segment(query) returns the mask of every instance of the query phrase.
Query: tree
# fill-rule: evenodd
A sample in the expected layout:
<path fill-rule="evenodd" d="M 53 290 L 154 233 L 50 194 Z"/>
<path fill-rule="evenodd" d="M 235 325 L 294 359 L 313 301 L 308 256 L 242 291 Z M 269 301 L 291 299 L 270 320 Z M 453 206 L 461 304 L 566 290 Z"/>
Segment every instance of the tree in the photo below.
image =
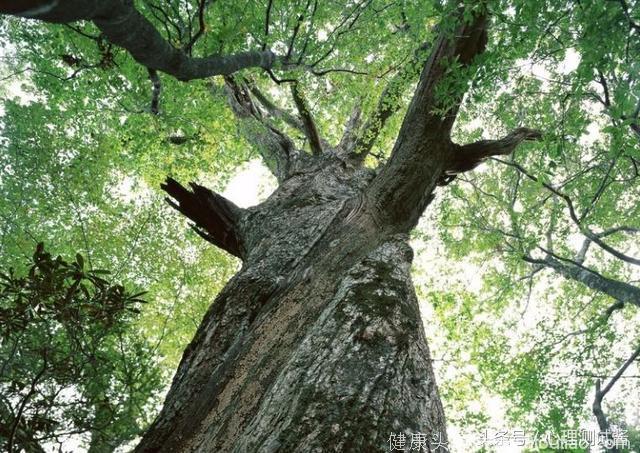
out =
<path fill-rule="evenodd" d="M 151 113 L 160 114 L 158 70 L 185 79 L 224 73 L 224 87 L 216 81 L 198 85 L 218 96 L 224 91 L 246 138 L 253 143 L 278 181 L 280 187 L 262 204 L 244 210 L 202 185 L 192 183 L 188 189 L 170 177 L 163 186 L 173 206 L 193 222 L 195 231 L 209 242 L 242 260 L 242 268 L 218 295 L 184 355 L 161 413 L 138 447 L 139 451 L 202 449 L 232 451 L 312 449 L 361 450 L 385 448 L 391 432 L 426 433 L 435 451 L 444 451 L 433 439 L 446 442 L 444 419 L 409 271 L 412 255 L 407 236 L 433 199 L 434 191 L 493 155 L 510 155 L 521 142 L 541 139 L 541 132 L 517 124 L 504 138 L 459 145 L 451 140 L 452 129 L 470 82 L 488 83 L 500 67 L 490 60 L 499 52 L 485 53 L 490 20 L 507 9 L 505 4 L 489 2 L 422 11 L 415 22 L 410 19 L 419 6 L 363 2 L 332 13 L 314 3 L 295 5 L 292 25 L 283 5 L 276 16 L 271 0 L 247 15 L 255 19 L 245 36 L 218 34 L 212 41 L 232 48 L 254 46 L 266 52 L 268 41 L 284 45 L 284 67 L 292 74 L 276 75 L 269 64 L 259 63 L 277 85 L 292 84 L 291 94 L 281 91 L 274 101 L 265 90 L 267 83 L 261 72 L 245 78 L 226 70 L 194 72 L 183 78 L 181 69 L 156 61 L 178 51 L 177 59 L 189 67 L 194 43 L 202 43 L 206 22 L 217 18 L 208 2 L 199 2 L 199 8 L 178 10 L 172 19 L 148 1 L 143 8 L 159 13 L 154 23 L 167 28 L 165 39 L 176 33 L 179 50 L 165 46 L 154 32 L 153 52 L 130 45 L 145 43 L 147 38 L 135 40 L 139 24 L 152 24 L 128 3 L 113 2 L 113 11 L 127 10 L 132 41 L 118 38 L 109 26 L 114 19 L 91 3 L 84 8 L 38 2 L 46 11 L 29 12 L 31 18 L 60 22 L 80 18 L 92 19 L 102 35 L 88 35 L 98 43 L 101 65 L 109 53 L 105 40 L 121 46 L 150 70 L 152 89 Z M 357 34 L 362 17 L 379 18 L 383 35 L 407 54 L 404 59 L 388 58 L 394 63 L 385 81 L 345 82 L 344 75 L 362 71 L 336 64 L 354 55 L 367 58 L 371 48 L 343 43 L 338 38 Z M 321 92 L 315 78 L 339 72 L 333 83 L 351 83 L 349 102 L 338 102 L 337 112 L 315 111 L 308 94 Z M 75 68 L 70 77 L 91 66 L 76 54 L 62 61 Z M 376 102 L 357 100 L 367 94 L 353 88 L 368 88 L 381 95 Z M 419 31 L 431 13 L 440 25 L 426 33 Z M 167 141 L 178 146 L 196 135 L 169 135 Z M 394 135 L 389 159 L 375 152 L 388 144 L 388 135 Z M 415 78 L 418 82 L 407 108 L 404 97 Z M 296 114 L 278 105 L 289 95 Z M 406 108 L 398 133 L 390 126 Z M 398 56 L 379 42 L 382 55 Z M 516 56 L 507 55 L 499 63 L 511 63 Z M 200 32 L 190 33 L 197 18 Z M 329 63 L 328 69 L 318 70 L 319 63 Z M 369 166 L 377 158 L 378 168 Z"/>
<path fill-rule="evenodd" d="M 120 285 L 110 283 L 105 278 L 108 272 L 86 268 L 82 255 L 77 254 L 74 262 L 68 263 L 60 257 L 54 258 L 39 243 L 27 273 L 19 274 L 13 269 L 3 270 L 0 294 L 1 357 L 0 386 L 2 390 L 0 443 L 8 451 L 47 451 L 46 447 L 56 443 L 62 444 L 71 436 L 85 435 L 89 451 L 96 452 L 110 451 L 139 435 L 150 413 L 150 395 L 157 393 L 161 380 L 152 345 L 125 328 L 138 312 L 142 294 L 133 294 Z"/>

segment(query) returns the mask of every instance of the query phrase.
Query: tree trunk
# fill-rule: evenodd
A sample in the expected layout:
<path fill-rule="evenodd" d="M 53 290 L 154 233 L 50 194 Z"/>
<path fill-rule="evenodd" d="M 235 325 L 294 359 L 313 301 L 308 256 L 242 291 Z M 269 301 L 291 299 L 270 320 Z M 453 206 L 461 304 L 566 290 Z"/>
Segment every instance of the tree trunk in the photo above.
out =
<path fill-rule="evenodd" d="M 243 267 L 221 292 L 204 319 L 192 343 L 185 352 L 162 412 L 136 451 L 221 451 L 228 452 L 315 451 L 389 451 L 390 434 L 405 433 L 408 448 L 413 434 L 424 433 L 429 441 L 444 444 L 446 437 L 444 415 L 438 395 L 418 305 L 409 274 L 412 254 L 405 234 L 385 234 L 363 206 L 360 189 L 375 175 L 369 170 L 347 166 L 336 157 L 326 157 L 305 172 L 287 179 L 267 201 L 244 212 L 238 220 L 246 251 Z M 446 451 L 434 444 L 432 449 L 423 451 Z"/>
<path fill-rule="evenodd" d="M 137 447 L 137 452 L 176 451 L 270 452 L 381 451 L 408 449 L 436 452 L 448 451 L 445 425 L 421 318 L 409 273 L 412 255 L 407 236 L 433 198 L 433 191 L 449 169 L 466 158 L 471 161 L 509 152 L 529 136 L 518 132 L 502 140 L 477 143 L 475 153 L 450 141 L 450 133 L 463 93 L 453 93 L 445 107 L 434 90 L 447 75 L 447 62 L 456 61 L 465 68 L 484 50 L 487 38 L 487 14 L 481 7 L 465 21 L 462 9 L 451 11 L 454 20 L 443 26 L 432 46 L 388 161 L 375 171 L 362 165 L 371 146 L 356 137 L 376 138 L 396 106 L 387 111 L 382 100 L 370 120 L 358 125 L 357 114 L 336 149 L 316 134 L 312 113 L 300 93 L 293 93 L 298 117 L 287 115 L 245 83 L 225 78 L 231 107 L 280 185 L 267 201 L 245 211 L 200 185 L 191 184 L 191 192 L 170 178 L 163 187 L 174 200 L 171 204 L 195 223 L 194 229 L 205 239 L 243 260 L 242 268 L 217 297 L 183 357 L 161 413 Z M 277 114 L 312 143 L 312 154 L 296 149 L 294 142 L 274 126 L 267 116 Z M 401 86 L 393 78 L 383 96 Z"/>

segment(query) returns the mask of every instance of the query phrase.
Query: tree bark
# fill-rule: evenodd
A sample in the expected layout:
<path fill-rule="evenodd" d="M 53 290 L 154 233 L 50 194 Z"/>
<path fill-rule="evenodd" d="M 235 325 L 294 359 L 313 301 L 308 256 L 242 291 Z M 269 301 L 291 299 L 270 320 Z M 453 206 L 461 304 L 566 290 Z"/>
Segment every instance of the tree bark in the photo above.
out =
<path fill-rule="evenodd" d="M 161 414 L 136 451 L 386 451 L 391 433 L 426 434 L 428 438 L 446 441 L 445 421 L 434 378 L 418 306 L 409 273 L 412 254 L 406 235 L 382 233 L 369 213 L 358 209 L 358 191 L 374 177 L 373 171 L 344 168 L 337 159 L 327 159 L 321 169 L 287 179 L 265 203 L 245 211 L 239 223 L 247 253 L 242 269 L 219 294 L 184 356 Z"/>
<path fill-rule="evenodd" d="M 154 25 L 137 10 L 132 0 L 21 0 L 0 3 L 0 14 L 7 14 L 54 23 L 68 23 L 83 20 L 92 21 L 110 42 L 127 50 L 137 62 L 152 70 L 162 71 L 183 81 L 206 78 L 217 75 L 228 75 L 245 68 L 259 67 L 269 69 L 273 67 L 280 58 L 269 50 L 241 52 L 229 55 L 215 54 L 204 57 L 191 57 L 184 50 L 176 48 L 163 38 Z"/>

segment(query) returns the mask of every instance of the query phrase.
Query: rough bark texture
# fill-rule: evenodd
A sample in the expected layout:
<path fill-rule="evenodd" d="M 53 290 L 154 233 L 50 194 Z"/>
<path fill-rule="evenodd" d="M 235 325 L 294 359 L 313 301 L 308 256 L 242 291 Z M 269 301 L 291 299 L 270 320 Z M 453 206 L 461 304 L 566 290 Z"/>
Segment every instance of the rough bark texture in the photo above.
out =
<path fill-rule="evenodd" d="M 161 415 L 137 449 L 143 451 L 385 451 L 391 432 L 420 433 L 446 438 L 444 418 L 435 383 L 420 316 L 409 273 L 412 253 L 403 234 L 384 234 L 366 212 L 358 209 L 358 195 L 374 176 L 372 170 L 344 167 L 340 159 L 326 156 L 307 172 L 288 178 L 265 203 L 245 211 L 240 226 L 248 252 L 243 267 L 216 299 L 184 357 Z"/>

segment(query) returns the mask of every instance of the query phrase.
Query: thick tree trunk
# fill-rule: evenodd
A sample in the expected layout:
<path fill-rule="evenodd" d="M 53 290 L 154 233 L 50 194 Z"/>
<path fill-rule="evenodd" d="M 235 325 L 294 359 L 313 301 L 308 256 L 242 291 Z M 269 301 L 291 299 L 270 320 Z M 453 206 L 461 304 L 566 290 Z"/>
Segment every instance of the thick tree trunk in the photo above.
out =
<path fill-rule="evenodd" d="M 242 268 L 217 297 L 184 355 L 162 411 L 138 447 L 137 452 L 175 451 L 272 452 L 389 451 L 392 434 L 399 441 L 392 447 L 435 452 L 447 451 L 445 422 L 418 307 L 409 272 L 412 254 L 406 237 L 433 198 L 433 191 L 447 170 L 466 156 L 471 161 L 505 151 L 504 140 L 481 142 L 482 153 L 466 153 L 468 148 L 452 143 L 449 136 L 463 94 L 455 93 L 445 113 L 434 90 L 447 73 L 447 62 L 456 60 L 465 67 L 485 48 L 487 20 L 481 8 L 465 22 L 461 10 L 454 11 L 453 27 L 443 27 L 432 47 L 388 162 L 375 172 L 361 165 L 371 146 L 356 139 L 343 139 L 336 149 L 318 136 L 311 113 L 300 94 L 293 93 L 300 118 L 285 115 L 288 124 L 314 142 L 311 154 L 302 151 L 266 118 L 282 110 L 263 98 L 242 83 L 226 78 L 230 103 L 238 119 L 246 123 L 248 135 L 281 185 L 273 195 L 261 205 L 244 211 L 197 184 L 188 191 L 171 179 L 163 187 L 175 201 L 170 203 L 191 220 L 202 237 L 244 260 Z M 359 133 L 376 137 L 392 112 L 378 111 Z M 525 136 L 509 141 L 510 152 Z"/>
<path fill-rule="evenodd" d="M 184 355 L 163 410 L 139 446 L 137 451 L 261 451 L 388 451 L 390 434 L 405 433 L 408 448 L 413 434 L 425 434 L 430 441 L 446 442 L 445 424 L 417 302 L 409 274 L 412 253 L 403 234 L 387 234 L 375 222 L 361 200 L 360 191 L 374 175 L 370 171 L 346 166 L 340 159 L 327 157 L 306 172 L 287 179 L 266 202 L 245 212 L 239 222 L 247 254 L 242 269 L 221 292 Z M 432 444 L 432 449 L 423 451 L 446 451 Z"/>

